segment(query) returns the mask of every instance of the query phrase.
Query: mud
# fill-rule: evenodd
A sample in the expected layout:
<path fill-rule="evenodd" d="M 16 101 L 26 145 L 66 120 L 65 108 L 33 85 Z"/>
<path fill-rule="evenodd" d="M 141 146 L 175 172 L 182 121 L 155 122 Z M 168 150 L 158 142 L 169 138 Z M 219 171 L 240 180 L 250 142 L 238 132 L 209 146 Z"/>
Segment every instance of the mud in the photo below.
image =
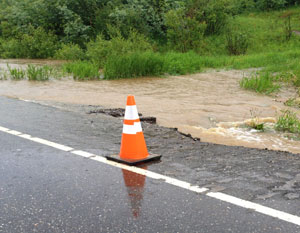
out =
<path fill-rule="evenodd" d="M 124 117 L 125 113 L 125 109 L 123 108 L 117 108 L 115 109 L 97 109 L 89 111 L 88 114 L 103 114 L 108 115 L 119 118 Z M 152 124 L 156 124 L 156 118 L 154 117 L 145 117 L 140 113 L 138 113 L 139 117 L 140 117 L 140 121 L 145 122 Z"/>

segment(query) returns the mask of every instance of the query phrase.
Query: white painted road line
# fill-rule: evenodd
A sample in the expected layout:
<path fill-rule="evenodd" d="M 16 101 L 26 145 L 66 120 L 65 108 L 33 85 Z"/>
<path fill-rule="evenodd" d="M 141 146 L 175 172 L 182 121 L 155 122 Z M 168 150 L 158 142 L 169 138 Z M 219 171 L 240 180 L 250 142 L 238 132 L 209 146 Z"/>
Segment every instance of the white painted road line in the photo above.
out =
<path fill-rule="evenodd" d="M 67 152 L 77 155 L 99 162 L 123 169 L 142 175 L 155 179 L 162 180 L 166 183 L 192 191 L 197 193 L 201 193 L 205 194 L 210 197 L 241 207 L 255 211 L 259 213 L 279 219 L 300 226 L 300 217 L 295 215 L 290 214 L 282 211 L 277 210 L 258 204 L 244 200 L 238 198 L 233 196 L 218 192 L 207 192 L 210 191 L 206 188 L 202 188 L 198 186 L 194 186 L 187 182 L 176 179 L 153 172 L 136 167 L 130 166 L 123 164 L 107 160 L 105 157 L 87 152 L 79 150 L 74 150 L 73 148 L 43 139 L 39 138 L 13 130 L 0 126 L 0 131 L 7 133 L 48 146 Z"/>

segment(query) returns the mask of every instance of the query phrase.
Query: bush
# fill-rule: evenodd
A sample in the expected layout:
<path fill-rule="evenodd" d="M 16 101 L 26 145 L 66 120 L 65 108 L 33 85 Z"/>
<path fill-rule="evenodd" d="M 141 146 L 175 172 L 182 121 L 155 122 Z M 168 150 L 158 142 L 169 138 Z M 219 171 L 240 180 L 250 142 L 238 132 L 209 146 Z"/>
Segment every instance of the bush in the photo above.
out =
<path fill-rule="evenodd" d="M 232 55 L 237 55 L 246 54 L 249 44 L 249 38 L 247 34 L 242 32 L 235 31 L 229 30 L 226 34 L 226 48 L 229 54 Z"/>
<path fill-rule="evenodd" d="M 257 9 L 264 11 L 265 10 L 274 10 L 284 8 L 286 4 L 286 0 L 256 0 L 256 5 Z"/>
<path fill-rule="evenodd" d="M 79 62 L 68 63 L 63 65 L 63 70 L 68 73 L 72 73 L 75 80 L 86 80 L 99 79 L 100 74 L 99 73 L 98 66 L 93 63 L 88 62 L 84 61 L 77 61 Z"/>
<path fill-rule="evenodd" d="M 54 54 L 57 48 L 57 39 L 55 35 L 49 32 L 47 33 L 44 29 L 40 27 L 36 28 L 36 29 L 31 26 L 28 33 L 22 35 L 19 42 L 20 42 L 21 50 L 22 57 L 31 58 L 48 58 L 53 57 Z"/>
<path fill-rule="evenodd" d="M 195 18 L 187 17 L 184 14 L 183 8 L 179 10 L 175 10 L 169 11 L 166 15 L 167 36 L 168 40 L 168 44 L 171 49 L 182 52 L 186 52 L 190 50 L 198 50 L 203 42 L 203 38 L 206 27 L 206 23 L 199 23 Z"/>
<path fill-rule="evenodd" d="M 160 75 L 164 73 L 164 62 L 162 57 L 158 54 L 151 52 L 146 52 L 144 53 L 135 53 L 119 56 L 111 56 L 105 65 L 104 74 L 105 79 L 109 79 L 128 78 L 142 76 L 155 76 Z"/>
<path fill-rule="evenodd" d="M 233 0 L 233 3 L 235 14 L 239 14 L 245 12 L 250 12 L 254 10 L 256 5 L 255 4 L 255 0 Z"/>
<path fill-rule="evenodd" d="M 188 0 L 186 11 L 186 15 L 193 18 L 196 18 L 197 21 L 201 23 L 206 23 L 206 28 L 205 33 L 206 35 L 219 34 L 226 25 L 227 25 L 229 17 L 234 13 L 234 8 L 231 0 Z"/>
<path fill-rule="evenodd" d="M 48 58 L 53 56 L 55 51 L 57 48 L 57 40 L 56 36 L 51 33 L 46 33 L 44 29 L 40 27 L 36 29 L 29 25 L 29 33 L 19 34 L 17 37 L 12 39 L 2 40 L 1 44 L 2 52 L 1 56 L 5 58 Z"/>
<path fill-rule="evenodd" d="M 55 58 L 59 59 L 68 60 L 82 60 L 85 58 L 85 54 L 83 50 L 76 44 L 72 44 L 72 43 L 70 44 L 63 44 L 61 49 L 60 47 L 60 49 L 56 51 L 55 56 Z"/>
<path fill-rule="evenodd" d="M 133 29 L 130 33 L 128 38 L 125 39 L 118 30 L 114 36 L 113 34 L 111 40 L 105 40 L 102 35 L 98 35 L 95 41 L 92 41 L 87 44 L 87 54 L 88 58 L 98 65 L 101 69 L 104 65 L 109 56 L 116 56 L 121 55 L 138 52 L 142 52 L 152 50 L 152 48 L 150 44 L 144 35 L 139 34 L 135 31 Z"/>
<path fill-rule="evenodd" d="M 4 40 L 0 41 L 0 50 L 1 54 L 0 54 L 2 58 L 18 58 L 22 57 L 21 48 L 22 50 L 21 45 L 19 41 L 15 39 L 7 39 L 9 40 Z"/>

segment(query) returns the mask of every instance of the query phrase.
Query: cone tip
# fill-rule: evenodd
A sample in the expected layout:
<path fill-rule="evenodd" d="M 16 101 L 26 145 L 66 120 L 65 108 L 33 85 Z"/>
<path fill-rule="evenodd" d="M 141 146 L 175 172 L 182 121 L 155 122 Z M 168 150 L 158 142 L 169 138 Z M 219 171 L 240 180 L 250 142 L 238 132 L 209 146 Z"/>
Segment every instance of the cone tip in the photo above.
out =
<path fill-rule="evenodd" d="M 129 95 L 127 98 L 127 106 L 129 106 L 136 105 L 134 96 L 133 95 Z"/>

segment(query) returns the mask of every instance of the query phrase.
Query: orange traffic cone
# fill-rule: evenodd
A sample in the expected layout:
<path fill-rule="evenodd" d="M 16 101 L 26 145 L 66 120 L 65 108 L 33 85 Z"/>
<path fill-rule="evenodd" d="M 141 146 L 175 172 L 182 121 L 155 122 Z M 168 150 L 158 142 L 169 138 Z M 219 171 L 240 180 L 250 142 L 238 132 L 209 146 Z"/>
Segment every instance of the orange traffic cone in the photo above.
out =
<path fill-rule="evenodd" d="M 123 125 L 123 129 L 119 159 L 115 156 L 106 156 L 107 159 L 112 160 L 130 165 L 134 165 L 151 161 L 158 160 L 161 158 L 161 155 L 149 155 L 143 133 L 135 101 L 134 96 L 131 95 L 127 97 L 127 102 L 124 119 Z"/>

